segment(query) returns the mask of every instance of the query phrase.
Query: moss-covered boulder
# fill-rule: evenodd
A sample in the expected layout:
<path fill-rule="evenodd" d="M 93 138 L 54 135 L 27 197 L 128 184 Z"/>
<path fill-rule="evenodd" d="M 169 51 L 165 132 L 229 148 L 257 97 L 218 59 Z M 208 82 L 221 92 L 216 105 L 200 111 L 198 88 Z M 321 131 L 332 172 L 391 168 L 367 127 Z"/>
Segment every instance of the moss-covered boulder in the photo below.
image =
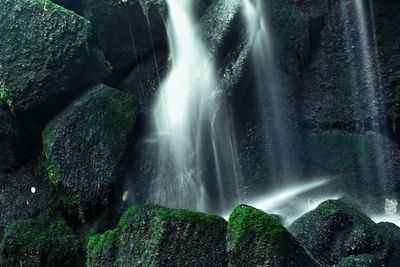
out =
<path fill-rule="evenodd" d="M 91 89 L 75 101 L 65 110 L 50 122 L 44 130 L 42 138 L 47 165 L 48 174 L 51 182 L 69 190 L 82 208 L 87 204 L 95 204 L 100 200 L 106 200 L 120 174 L 122 162 L 129 143 L 133 128 L 136 114 L 135 107 L 132 100 L 127 94 L 103 85 L 99 85 Z"/>
<path fill-rule="evenodd" d="M 89 238 L 87 257 L 87 266 L 227 266 L 228 262 L 225 243 L 226 221 L 220 217 L 182 209 L 170 209 L 152 206 L 141 206 L 127 209 L 115 230 L 108 231 L 101 235 L 95 235 Z"/>
<path fill-rule="evenodd" d="M 116 230 L 109 230 L 101 234 L 96 234 L 89 237 L 87 248 L 87 266 L 94 267 L 110 266 L 115 266 L 116 257 L 117 249 L 117 237 Z"/>
<path fill-rule="evenodd" d="M 5 230 L 0 246 L 0 263 L 4 266 L 82 266 L 82 250 L 79 245 L 71 228 L 66 225 L 65 221 L 61 220 L 50 222 L 46 219 L 43 218 L 39 219 L 35 219 L 17 220 L 10 224 Z"/>
<path fill-rule="evenodd" d="M 373 255 L 382 264 L 390 263 L 397 242 L 391 238 L 389 232 L 384 230 L 379 227 L 369 218 L 355 206 L 346 200 L 329 200 L 322 203 L 314 210 L 304 215 L 290 225 L 289 230 L 295 237 L 313 256 L 318 258 L 322 262 L 330 266 L 336 264 L 343 258 L 354 255 L 367 254 Z M 355 261 L 354 257 L 343 261 Z"/>
<path fill-rule="evenodd" d="M 50 97 L 65 92 L 84 88 L 93 83 L 98 83 L 108 72 L 108 65 L 99 59 L 99 53 L 91 49 L 90 41 L 91 35 L 91 26 L 89 22 L 75 13 L 67 10 L 47 0 L 4 0 L 0 12 L 0 32 L 2 39 L 0 46 L 0 100 L 4 100 L 12 109 L 26 110 L 48 101 Z"/>
<path fill-rule="evenodd" d="M 276 216 L 270 215 L 262 211 L 245 205 L 241 205 L 234 209 L 229 219 L 227 230 L 227 249 L 229 257 L 229 265 L 234 266 L 319 266 L 306 252 L 301 246 L 284 227 Z"/>

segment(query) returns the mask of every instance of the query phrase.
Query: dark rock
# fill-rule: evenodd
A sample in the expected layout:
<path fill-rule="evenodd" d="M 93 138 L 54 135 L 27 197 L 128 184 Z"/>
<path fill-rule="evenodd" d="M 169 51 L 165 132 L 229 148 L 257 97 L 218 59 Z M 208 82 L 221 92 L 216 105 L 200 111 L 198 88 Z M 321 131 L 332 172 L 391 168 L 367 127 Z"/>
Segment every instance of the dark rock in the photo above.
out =
<path fill-rule="evenodd" d="M 363 200 L 363 205 L 376 202 L 376 199 L 390 196 L 397 198 L 400 192 L 400 164 L 399 166 L 400 152 L 399 147 L 387 137 L 383 135 L 371 132 L 361 133 L 351 133 L 343 131 L 307 131 L 304 136 L 306 148 L 307 156 L 310 162 L 310 173 L 315 176 L 328 176 L 333 177 L 330 187 L 346 193 Z M 383 208 L 384 199 L 381 199 L 380 203 Z"/>
<path fill-rule="evenodd" d="M 54 4 L 49 1 L 30 0 L 26 1 L 18 0 L 7 0 L 2 3 L 0 14 L 1 25 L 0 31 L 4 37 L 0 45 L 0 99 L 4 100 L 12 109 L 26 110 L 46 102 L 49 98 L 62 92 L 78 90 L 100 81 L 108 74 L 108 66 L 106 62 L 99 62 L 98 53 L 93 51 L 90 47 L 91 27 L 89 22 L 74 13 Z"/>
<path fill-rule="evenodd" d="M 399 30 L 395 25 L 400 20 L 396 15 L 400 9 L 398 1 L 365 1 L 361 3 L 363 10 L 357 11 L 356 3 L 350 0 L 336 1 L 328 1 L 321 3 L 305 0 L 299 0 L 295 2 L 309 18 L 310 47 L 306 52 L 304 64 L 300 71 L 302 89 L 300 93 L 302 124 L 308 128 L 341 128 L 368 129 L 377 131 L 388 128 L 394 133 L 399 116 L 399 74 L 399 41 L 396 37 Z M 386 125 L 387 120 L 394 125 Z"/>
<path fill-rule="evenodd" d="M 284 227 L 277 218 L 254 208 L 243 205 L 234 209 L 229 219 L 227 230 L 227 249 L 229 257 L 229 266 L 315 266 L 319 266 L 307 253 Z"/>
<path fill-rule="evenodd" d="M 23 126 L 21 124 L 17 118 L 16 115 L 11 112 L 7 106 L 0 101 L 0 119 L 1 123 L 0 134 L 0 171 L 9 171 L 17 167 L 26 160 L 27 160 L 30 155 L 30 148 L 32 140 L 28 137 Z"/>
<path fill-rule="evenodd" d="M 213 215 L 209 215 L 188 210 L 163 208 L 150 206 L 142 206 L 128 209 L 124 214 L 115 230 L 108 231 L 102 235 L 94 235 L 89 239 L 88 250 L 88 266 L 114 266 L 141 266 L 145 265 L 154 266 L 227 266 L 228 261 L 225 249 L 225 240 L 226 222 L 220 217 Z"/>
<path fill-rule="evenodd" d="M 396 129 L 400 118 L 400 41 L 398 37 L 400 34 L 400 29 L 395 25 L 399 25 L 400 21 L 400 17 L 396 15 L 400 12 L 400 2 L 393 0 L 381 0 L 379 1 L 374 1 L 376 21 L 376 27 L 377 41 L 380 58 L 380 65 L 382 73 L 383 84 L 385 93 L 385 104 L 386 113 L 392 123 L 391 128 L 392 132 L 399 136 L 399 131 Z"/>
<path fill-rule="evenodd" d="M 30 218 L 49 211 L 55 203 L 51 186 L 45 180 L 46 176 L 45 169 L 40 160 L 40 157 L 34 156 L 28 163 L 16 171 L 8 174 L 0 174 L 0 230 L 14 220 Z M 35 192 L 32 194 L 31 187 L 34 187 Z"/>
<path fill-rule="evenodd" d="M 147 1 L 134 0 L 122 1 L 94 0 L 82 0 L 82 15 L 92 23 L 95 36 L 98 42 L 112 66 L 114 74 L 114 80 L 118 81 L 129 73 L 132 67 L 149 57 L 159 46 L 163 47 L 167 47 L 167 39 L 165 25 L 163 20 L 165 5 L 164 1 L 155 3 Z"/>
<path fill-rule="evenodd" d="M 101 200 L 106 201 L 108 195 L 117 181 L 120 174 L 121 164 L 131 136 L 136 115 L 135 106 L 132 99 L 124 93 L 103 85 L 98 85 L 87 92 L 74 102 L 65 110 L 48 124 L 43 133 L 44 152 L 46 156 L 48 174 L 52 183 L 61 185 L 69 190 L 82 208 L 87 204 L 95 204 Z"/>
<path fill-rule="evenodd" d="M 40 219 L 35 219 L 17 220 L 10 224 L 5 230 L 0 246 L 0 251 L 1 255 L 0 262 L 3 266 L 66 266 L 82 266 L 82 251 L 77 240 L 73 233 L 72 229 L 66 225 L 65 221 L 61 220 L 50 222 L 42 218 Z"/>
<path fill-rule="evenodd" d="M 137 110 L 141 112 L 146 112 L 150 108 L 153 103 L 156 92 L 157 92 L 161 82 L 167 72 L 168 58 L 168 52 L 165 50 L 160 50 L 155 52 L 157 53 L 151 56 L 144 62 L 136 66 L 128 76 L 128 77 L 121 82 L 118 87 L 123 91 L 133 96 L 136 103 L 140 110 Z"/>
<path fill-rule="evenodd" d="M 375 259 L 373 255 L 366 254 L 362 254 L 360 255 L 354 255 L 343 258 L 336 266 L 339 267 L 374 267 L 379 266 L 379 262 Z"/>
<path fill-rule="evenodd" d="M 322 203 L 314 210 L 306 214 L 291 224 L 289 230 L 294 236 L 310 253 L 324 264 L 331 266 L 342 260 L 342 264 L 364 260 L 363 257 L 355 259 L 355 256 L 362 254 L 368 254 L 373 255 L 380 264 L 386 264 L 395 256 L 393 252 L 397 242 L 393 242 L 393 239 L 388 239 L 389 233 L 383 230 L 355 206 L 343 199 L 341 200 L 329 200 Z M 346 259 L 343 259 L 349 256 L 354 256 Z"/>
<path fill-rule="evenodd" d="M 400 247 L 396 244 L 399 244 L 400 238 L 400 228 L 396 225 L 392 223 L 382 222 L 377 224 L 381 231 L 385 233 L 387 240 L 393 244 L 391 257 L 387 260 L 386 266 L 392 267 L 396 267 L 400 261 Z"/>

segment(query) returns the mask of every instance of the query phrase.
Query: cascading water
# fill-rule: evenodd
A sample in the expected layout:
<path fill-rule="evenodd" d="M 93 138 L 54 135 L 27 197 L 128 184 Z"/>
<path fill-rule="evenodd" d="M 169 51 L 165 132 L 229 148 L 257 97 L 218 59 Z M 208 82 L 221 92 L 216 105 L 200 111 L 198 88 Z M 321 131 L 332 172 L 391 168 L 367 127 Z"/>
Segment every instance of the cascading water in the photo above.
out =
<path fill-rule="evenodd" d="M 287 83 L 285 75 L 280 69 L 278 54 L 273 41 L 273 35 L 271 32 L 266 14 L 266 8 L 263 1 L 257 0 L 258 1 L 245 0 L 243 10 L 245 21 L 249 34 L 254 40 L 252 52 L 252 62 L 255 78 L 256 95 L 258 108 L 260 116 L 259 123 L 264 130 L 265 147 L 264 152 L 266 155 L 268 168 L 271 178 L 274 179 L 276 184 L 283 183 L 291 183 L 295 182 L 294 177 L 300 174 L 298 167 L 300 164 L 299 159 L 293 149 L 299 141 L 300 134 L 297 131 L 297 121 L 295 116 L 296 112 L 295 107 L 291 102 L 293 97 L 292 86 Z"/>
<path fill-rule="evenodd" d="M 158 147 L 156 176 L 151 184 L 149 202 L 164 205 L 178 207 L 189 207 L 201 209 L 201 200 L 204 189 L 202 178 L 203 165 L 202 136 L 205 125 L 209 120 L 212 93 L 216 86 L 213 63 L 209 57 L 206 49 L 200 37 L 195 23 L 193 19 L 193 1 L 179 0 L 169 0 L 168 4 L 169 10 L 169 32 L 172 63 L 172 68 L 160 88 L 160 92 L 154 108 L 154 121 Z"/>
<path fill-rule="evenodd" d="M 383 90 L 379 57 L 375 32 L 375 23 L 373 3 L 371 0 L 357 0 L 351 1 L 345 0 L 341 0 L 340 4 L 341 8 L 341 14 L 344 27 L 344 36 L 347 56 L 351 65 L 351 85 L 353 98 L 356 103 L 354 111 L 354 121 L 360 120 L 360 117 L 368 113 L 368 117 L 363 119 L 366 122 L 357 124 L 357 130 L 363 133 L 366 129 L 379 134 L 385 134 L 386 128 L 386 122 L 383 116 L 384 110 Z M 390 164 L 386 164 L 383 168 L 383 162 L 390 163 L 391 161 L 388 151 L 385 151 L 377 141 L 373 141 L 373 147 L 375 158 L 374 162 L 361 162 L 361 172 L 368 172 L 371 168 L 375 170 L 377 182 L 380 188 L 377 188 L 381 195 L 388 194 L 392 189 L 388 178 L 392 176 L 391 171 Z M 363 153 L 363 147 L 361 143 L 359 146 L 360 154 Z"/>
<path fill-rule="evenodd" d="M 214 63 L 206 45 L 202 40 L 200 30 L 194 18 L 194 2 L 185 0 L 168 0 L 169 18 L 170 57 L 172 61 L 171 69 L 161 86 L 153 111 L 154 130 L 147 141 L 156 145 L 156 151 L 151 159 L 155 169 L 152 175 L 144 202 L 172 207 L 183 207 L 206 211 L 217 211 L 226 205 L 224 187 L 236 188 L 235 182 L 230 186 L 225 186 L 225 177 L 234 180 L 237 176 L 235 146 L 233 124 L 224 96 L 223 90 L 218 87 Z"/>

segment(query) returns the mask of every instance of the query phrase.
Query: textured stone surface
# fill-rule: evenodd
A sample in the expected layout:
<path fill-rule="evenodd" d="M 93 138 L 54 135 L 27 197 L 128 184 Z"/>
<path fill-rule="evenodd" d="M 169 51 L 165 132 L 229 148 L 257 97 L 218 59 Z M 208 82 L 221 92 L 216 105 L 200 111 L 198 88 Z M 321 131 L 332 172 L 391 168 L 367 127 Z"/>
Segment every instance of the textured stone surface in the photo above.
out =
<path fill-rule="evenodd" d="M 99 58 L 99 54 L 90 48 L 91 27 L 88 21 L 72 12 L 54 4 L 50 1 L 28 0 L 4 0 L 0 12 L 0 32 L 3 37 L 0 46 L 0 99 L 4 101 L 13 109 L 26 110 L 48 101 L 50 97 L 67 91 L 71 91 L 83 88 L 102 79 L 108 72 L 107 64 Z"/>
<path fill-rule="evenodd" d="M 92 23 L 95 36 L 97 41 L 105 53 L 107 58 L 113 67 L 113 71 L 117 80 L 127 75 L 132 67 L 148 57 L 160 46 L 167 47 L 166 31 L 162 15 L 164 15 L 160 9 L 159 5 L 152 2 L 135 0 L 121 1 L 97 0 L 82 0 L 82 15 Z"/>
<path fill-rule="evenodd" d="M 141 206 L 128 209 L 124 214 L 115 230 L 108 231 L 101 235 L 92 236 L 89 240 L 88 249 L 88 266 L 117 266 L 227 266 L 227 257 L 225 247 L 225 242 L 226 221 L 216 215 L 209 215 L 188 210 L 163 208 L 150 206 Z"/>
<path fill-rule="evenodd" d="M 54 184 L 60 184 L 71 191 L 81 205 L 88 204 L 94 204 L 98 201 L 106 199 L 119 177 L 122 163 L 132 132 L 136 114 L 134 105 L 131 97 L 124 93 L 103 85 L 99 85 L 89 90 L 49 123 L 43 133 L 44 152 L 47 160 L 47 168 L 50 179 Z"/>
<path fill-rule="evenodd" d="M 44 218 L 34 219 L 18 220 L 13 222 L 5 229 L 3 238 L 0 244 L 0 263 L 4 266 L 19 266 L 23 265 L 32 266 L 82 266 L 82 251 L 77 240 L 73 233 L 72 229 L 66 225 L 65 221 L 61 220 L 57 220 L 53 222 L 48 221 Z"/>
<path fill-rule="evenodd" d="M 352 255 L 369 254 L 373 255 L 380 264 L 390 263 L 392 258 L 397 256 L 394 252 L 398 241 L 390 237 L 390 232 L 383 230 L 355 206 L 345 200 L 328 200 L 319 205 L 316 209 L 304 215 L 290 225 L 289 230 L 294 236 L 304 247 L 308 251 L 322 263 L 330 266 L 338 263 L 341 259 Z M 353 258 L 343 260 L 344 262 L 355 261 L 354 256 Z"/>
<path fill-rule="evenodd" d="M 290 233 L 289 233 L 275 216 L 268 215 L 260 210 L 247 206 L 242 205 L 234 209 L 229 219 L 227 231 L 227 249 L 229 257 L 229 266 L 268 266 L 272 267 L 291 266 L 319 266 L 306 252 Z"/>

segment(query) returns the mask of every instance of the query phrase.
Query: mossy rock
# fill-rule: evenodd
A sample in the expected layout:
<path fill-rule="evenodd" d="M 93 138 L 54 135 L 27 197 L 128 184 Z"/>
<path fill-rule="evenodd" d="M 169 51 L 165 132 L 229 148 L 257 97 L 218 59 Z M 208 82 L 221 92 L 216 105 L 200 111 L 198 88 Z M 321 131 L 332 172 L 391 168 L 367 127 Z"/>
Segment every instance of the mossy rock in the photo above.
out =
<path fill-rule="evenodd" d="M 91 45 L 91 24 L 82 17 L 47 0 L 3 0 L 0 12 L 0 33 L 3 37 L 0 46 L 0 100 L 5 101 L 13 110 L 27 110 L 47 102 L 52 96 L 85 88 L 102 80 L 109 72 L 108 64 L 99 57 L 99 51 L 95 52 Z"/>
<path fill-rule="evenodd" d="M 179 209 L 170 209 L 154 206 L 140 206 L 127 209 L 116 228 L 101 235 L 95 235 L 89 238 L 87 257 L 87 266 L 102 266 L 103 262 L 110 266 L 227 266 L 226 243 L 225 239 L 226 221 L 218 216 L 205 214 L 189 210 Z"/>
<path fill-rule="evenodd" d="M 379 227 L 356 206 L 352 204 L 347 200 L 342 199 L 340 200 L 329 200 L 322 203 L 314 210 L 304 215 L 290 225 L 289 230 L 294 236 L 313 256 L 317 258 L 323 263 L 329 265 L 337 264 L 342 258 L 353 255 L 366 254 L 372 254 L 382 264 L 392 261 L 391 260 L 396 242 L 390 238 L 389 232 Z"/>
<path fill-rule="evenodd" d="M 103 85 L 98 85 L 88 91 L 75 101 L 65 110 L 50 122 L 46 127 L 42 136 L 49 180 L 54 184 L 59 185 L 68 190 L 81 208 L 93 206 L 101 200 L 106 200 L 119 177 L 125 153 L 131 138 L 136 115 L 135 106 L 132 99 L 127 94 Z"/>
<path fill-rule="evenodd" d="M 3 266 L 80 266 L 79 262 L 82 257 L 82 251 L 77 241 L 71 228 L 62 220 L 51 222 L 46 219 L 42 218 L 40 219 L 33 219 L 19 220 L 15 221 L 6 227 L 0 246 L 1 258 Z"/>
<path fill-rule="evenodd" d="M 378 263 L 373 255 L 366 254 L 362 254 L 360 255 L 354 255 L 346 257 L 340 260 L 339 263 L 335 266 L 340 267 L 374 267 L 379 266 L 379 263 Z"/>
<path fill-rule="evenodd" d="M 116 256 L 117 250 L 117 235 L 115 230 L 109 230 L 102 234 L 96 234 L 89 237 L 87 248 L 87 266 L 94 267 L 110 266 L 110 267 L 115 265 Z"/>
<path fill-rule="evenodd" d="M 229 219 L 227 230 L 227 249 L 229 257 L 229 266 L 295 266 L 319 266 L 306 252 L 285 228 L 276 217 L 263 212 L 263 211 L 248 206 L 242 205 L 234 209 Z"/>

